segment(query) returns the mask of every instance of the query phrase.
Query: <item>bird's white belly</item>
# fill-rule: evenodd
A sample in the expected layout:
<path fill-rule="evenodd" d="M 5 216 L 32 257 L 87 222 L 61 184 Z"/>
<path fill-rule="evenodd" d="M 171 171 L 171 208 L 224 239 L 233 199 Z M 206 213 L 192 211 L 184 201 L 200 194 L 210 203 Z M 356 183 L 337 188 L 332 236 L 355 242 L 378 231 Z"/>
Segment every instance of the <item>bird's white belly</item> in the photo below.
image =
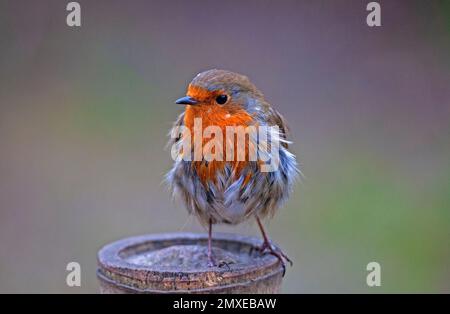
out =
<path fill-rule="evenodd" d="M 224 206 L 217 210 L 217 212 L 224 222 L 227 222 L 232 224 L 236 224 L 242 221 L 245 217 L 246 212 L 245 211 L 245 207 L 243 203 L 238 200 L 236 200 L 228 204 L 224 204 Z"/>

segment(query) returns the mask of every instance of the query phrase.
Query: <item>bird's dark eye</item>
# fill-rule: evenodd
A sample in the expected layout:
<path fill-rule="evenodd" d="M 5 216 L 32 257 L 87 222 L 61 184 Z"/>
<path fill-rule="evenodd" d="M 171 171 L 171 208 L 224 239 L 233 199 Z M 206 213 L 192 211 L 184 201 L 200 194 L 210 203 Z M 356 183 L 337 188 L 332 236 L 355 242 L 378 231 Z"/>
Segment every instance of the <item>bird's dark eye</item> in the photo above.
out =
<path fill-rule="evenodd" d="M 226 103 L 228 99 L 227 95 L 220 95 L 216 97 L 216 102 L 221 105 L 222 105 Z"/>

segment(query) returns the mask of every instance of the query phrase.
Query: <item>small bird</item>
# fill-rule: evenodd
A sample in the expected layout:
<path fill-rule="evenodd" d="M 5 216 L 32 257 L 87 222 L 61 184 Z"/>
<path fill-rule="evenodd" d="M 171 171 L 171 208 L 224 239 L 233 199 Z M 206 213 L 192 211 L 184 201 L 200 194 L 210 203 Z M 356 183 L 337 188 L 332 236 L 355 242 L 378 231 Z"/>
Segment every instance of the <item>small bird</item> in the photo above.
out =
<path fill-rule="evenodd" d="M 214 125 L 226 133 L 226 127 L 270 127 L 275 126 L 279 131 L 270 135 L 264 144 L 258 136 L 254 145 L 269 148 L 277 140 L 281 143 L 275 153 L 271 150 L 266 157 L 276 159 L 279 167 L 272 171 L 262 171 L 262 161 L 259 154 L 256 160 L 250 160 L 250 140 L 246 143 L 244 158 L 228 158 L 224 160 L 212 160 L 202 157 L 197 160 L 189 158 L 176 158 L 172 167 L 165 177 L 173 196 L 183 202 L 189 213 L 194 214 L 204 226 L 208 226 L 208 266 L 217 266 L 212 251 L 212 225 L 221 223 L 235 225 L 253 217 L 261 230 L 263 241 L 260 250 L 276 256 L 285 270 L 285 261 L 292 263 L 288 256 L 279 249 L 272 246 L 261 221 L 264 218 L 273 216 L 277 209 L 281 207 L 290 195 L 293 185 L 300 173 L 298 169 L 295 155 L 289 150 L 288 129 L 284 118 L 265 100 L 263 95 L 246 76 L 225 70 L 212 69 L 198 74 L 188 86 L 186 96 L 175 101 L 176 104 L 185 105 L 184 111 L 174 123 L 171 133 L 179 135 L 171 137 L 169 144 L 176 147 L 193 143 L 193 138 L 177 131 L 183 127 L 192 133 L 195 126 L 195 119 L 200 119 L 202 130 Z M 188 151 L 178 150 L 178 157 L 194 152 L 195 142 Z M 203 137 L 200 147 L 205 148 L 206 142 Z M 232 157 L 237 157 L 234 151 Z"/>

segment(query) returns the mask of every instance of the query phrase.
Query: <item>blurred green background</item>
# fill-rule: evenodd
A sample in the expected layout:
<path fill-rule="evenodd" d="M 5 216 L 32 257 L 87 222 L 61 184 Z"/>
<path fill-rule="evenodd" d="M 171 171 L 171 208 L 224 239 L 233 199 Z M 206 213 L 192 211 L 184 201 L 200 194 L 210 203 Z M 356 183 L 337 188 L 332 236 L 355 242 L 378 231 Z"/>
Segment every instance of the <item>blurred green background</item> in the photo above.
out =
<path fill-rule="evenodd" d="M 366 1 L 80 1 L 82 12 L 82 28 L 71 28 L 66 25 L 66 1 L 10 1 L 0 0 L 0 292 L 97 292 L 96 269 L 96 252 L 104 244 L 123 237 L 147 233 L 186 231 L 205 232 L 179 204 L 172 203 L 161 179 L 172 163 L 169 151 L 164 150 L 169 128 L 182 109 L 172 102 L 185 93 L 186 85 L 195 74 L 208 68 L 224 68 L 248 75 L 289 122 L 305 178 L 288 203 L 268 225 L 269 234 L 294 259 L 294 267 L 287 269 L 283 292 L 450 292 L 450 1 L 382 1 L 382 28 L 369 28 L 366 24 Z M 382 287 L 369 289 L 366 284 L 366 264 L 372 261 L 380 262 L 382 270 Z M 78 261 L 82 269 L 82 288 L 66 287 L 66 263 Z M 236 227 L 217 227 L 217 231 L 259 235 L 256 224 L 248 222 Z"/>

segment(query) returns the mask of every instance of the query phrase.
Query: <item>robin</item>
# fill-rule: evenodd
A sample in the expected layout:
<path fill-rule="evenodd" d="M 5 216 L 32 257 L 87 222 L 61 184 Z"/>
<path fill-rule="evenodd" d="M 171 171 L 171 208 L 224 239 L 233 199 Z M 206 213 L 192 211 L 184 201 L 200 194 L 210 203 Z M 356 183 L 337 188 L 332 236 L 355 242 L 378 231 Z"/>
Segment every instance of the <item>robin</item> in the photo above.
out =
<path fill-rule="evenodd" d="M 186 96 L 176 100 L 176 104 L 185 106 L 184 111 L 175 122 L 172 129 L 172 137 L 168 144 L 178 148 L 173 166 L 166 176 L 172 195 L 182 201 L 189 212 L 195 215 L 203 225 L 208 226 L 208 266 L 217 266 L 212 251 L 212 225 L 222 223 L 234 225 L 254 217 L 262 233 L 263 243 L 259 250 L 276 256 L 285 269 L 285 261 L 292 263 L 288 256 L 271 244 L 261 220 L 267 217 L 272 217 L 288 198 L 294 183 L 299 174 L 295 155 L 289 150 L 288 131 L 285 119 L 265 100 L 263 95 L 246 76 L 225 70 L 212 69 L 198 74 L 188 86 Z M 277 129 L 266 137 L 247 134 L 243 155 L 239 158 L 236 145 L 235 136 L 226 139 L 225 144 L 233 145 L 234 150 L 226 158 L 212 160 L 203 156 L 192 158 L 195 147 L 206 148 L 208 142 L 203 138 L 197 139 L 191 136 L 199 119 L 202 131 L 213 127 L 228 134 L 225 129 L 232 127 L 242 127 L 247 129 L 251 127 L 273 127 Z M 255 147 L 265 147 L 265 154 L 258 152 L 256 159 L 249 156 Z M 263 169 L 269 160 L 276 161 L 274 169 Z M 211 152 L 220 153 L 221 148 L 215 147 Z M 201 144 L 196 146 L 195 140 Z"/>

